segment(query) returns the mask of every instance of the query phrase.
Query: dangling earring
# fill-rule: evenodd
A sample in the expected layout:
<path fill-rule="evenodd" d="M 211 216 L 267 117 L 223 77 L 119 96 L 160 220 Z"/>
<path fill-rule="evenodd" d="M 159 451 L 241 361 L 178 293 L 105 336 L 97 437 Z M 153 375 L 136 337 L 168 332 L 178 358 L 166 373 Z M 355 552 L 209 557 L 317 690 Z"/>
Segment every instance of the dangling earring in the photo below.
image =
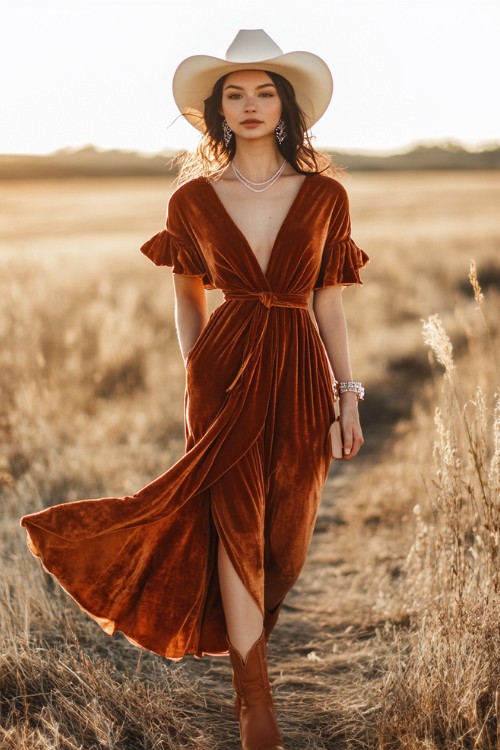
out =
<path fill-rule="evenodd" d="M 222 122 L 222 125 L 224 141 L 226 148 L 228 147 L 232 137 L 233 133 L 233 132 L 229 126 L 225 118 L 224 118 Z"/>
<path fill-rule="evenodd" d="M 276 137 L 279 144 L 281 144 L 287 136 L 287 127 L 285 122 L 282 117 L 278 123 L 275 129 Z"/>

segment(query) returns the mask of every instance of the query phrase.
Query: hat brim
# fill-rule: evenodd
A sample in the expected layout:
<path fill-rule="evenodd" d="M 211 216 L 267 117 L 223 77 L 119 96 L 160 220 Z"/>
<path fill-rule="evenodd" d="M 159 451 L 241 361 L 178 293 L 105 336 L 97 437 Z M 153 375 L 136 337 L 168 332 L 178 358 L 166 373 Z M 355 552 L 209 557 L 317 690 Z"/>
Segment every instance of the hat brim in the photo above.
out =
<path fill-rule="evenodd" d="M 217 80 L 228 73 L 248 69 L 266 70 L 279 74 L 288 80 L 294 89 L 297 101 L 304 113 L 308 129 L 314 125 L 325 112 L 331 99 L 333 91 L 333 81 L 331 73 L 325 62 L 317 55 L 303 51 L 295 51 L 265 60 L 241 63 L 233 62 L 205 55 L 197 55 L 186 58 L 177 68 L 174 74 L 172 85 L 174 99 L 180 111 L 189 122 L 201 132 L 205 130 L 204 117 L 204 100 L 209 97 Z"/>

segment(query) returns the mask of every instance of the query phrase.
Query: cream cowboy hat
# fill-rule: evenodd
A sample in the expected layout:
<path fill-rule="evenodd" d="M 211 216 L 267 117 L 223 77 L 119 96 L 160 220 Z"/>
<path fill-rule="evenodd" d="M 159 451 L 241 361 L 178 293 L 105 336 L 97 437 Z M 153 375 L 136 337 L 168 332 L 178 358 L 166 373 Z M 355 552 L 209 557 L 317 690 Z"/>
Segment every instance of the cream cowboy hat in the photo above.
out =
<path fill-rule="evenodd" d="M 172 86 L 174 99 L 179 109 L 186 119 L 200 131 L 204 131 L 204 101 L 211 93 L 214 85 L 221 76 L 241 69 L 263 69 L 280 74 L 292 84 L 298 103 L 305 115 L 308 128 L 317 122 L 324 113 L 330 101 L 333 90 L 333 79 L 327 64 L 317 55 L 303 51 L 297 51 L 284 54 L 280 47 L 261 29 L 240 30 L 227 50 L 225 59 L 204 55 L 190 56 L 180 63 L 174 74 Z"/>

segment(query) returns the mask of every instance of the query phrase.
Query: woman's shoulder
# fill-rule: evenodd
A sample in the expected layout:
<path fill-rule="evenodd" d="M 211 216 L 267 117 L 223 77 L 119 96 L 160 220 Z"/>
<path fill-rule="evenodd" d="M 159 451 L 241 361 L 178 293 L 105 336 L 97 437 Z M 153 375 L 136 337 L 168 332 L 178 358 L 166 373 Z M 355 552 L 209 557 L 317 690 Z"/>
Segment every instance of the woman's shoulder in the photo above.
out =
<path fill-rule="evenodd" d="M 319 172 L 317 173 L 313 173 L 312 176 L 314 179 L 314 184 L 324 190 L 324 191 L 333 195 L 342 196 L 346 196 L 347 192 L 345 188 L 339 180 L 333 176 Z"/>
<path fill-rule="evenodd" d="M 179 206 L 188 201 L 192 200 L 195 195 L 202 194 L 204 189 L 205 189 L 207 180 L 203 177 L 194 177 L 175 187 L 169 199 L 169 205 L 173 204 Z"/>
<path fill-rule="evenodd" d="M 311 196 L 316 200 L 327 201 L 333 207 L 341 205 L 348 206 L 349 202 L 347 192 L 343 184 L 337 179 L 330 175 L 318 172 L 311 175 L 310 180 L 310 184 Z"/>

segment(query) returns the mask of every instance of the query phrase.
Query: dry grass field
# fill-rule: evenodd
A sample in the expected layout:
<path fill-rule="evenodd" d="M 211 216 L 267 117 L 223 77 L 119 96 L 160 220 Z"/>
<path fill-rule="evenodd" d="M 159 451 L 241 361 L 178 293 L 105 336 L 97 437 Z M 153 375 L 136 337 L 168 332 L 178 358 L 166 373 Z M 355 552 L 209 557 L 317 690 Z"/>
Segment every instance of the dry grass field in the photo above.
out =
<path fill-rule="evenodd" d="M 365 382 L 368 396 L 361 408 L 366 440 L 362 456 L 351 464 L 332 465 L 306 568 L 287 601 L 270 646 L 270 665 L 279 717 L 288 750 L 494 750 L 500 749 L 500 314 L 500 173 L 419 173 L 346 175 L 355 239 L 371 256 L 364 287 L 345 290 L 355 376 Z M 170 466 L 183 452 L 183 367 L 176 340 L 170 270 L 156 268 L 137 251 L 141 243 L 162 227 L 170 184 L 162 178 L 0 182 L 0 555 L 0 750 L 220 750 L 238 748 L 237 727 L 232 715 L 229 661 L 225 659 L 169 661 L 132 647 L 120 634 L 111 639 L 64 594 L 27 551 L 19 516 L 60 501 L 130 494 Z M 209 292 L 210 306 L 220 303 L 218 292 Z"/>

